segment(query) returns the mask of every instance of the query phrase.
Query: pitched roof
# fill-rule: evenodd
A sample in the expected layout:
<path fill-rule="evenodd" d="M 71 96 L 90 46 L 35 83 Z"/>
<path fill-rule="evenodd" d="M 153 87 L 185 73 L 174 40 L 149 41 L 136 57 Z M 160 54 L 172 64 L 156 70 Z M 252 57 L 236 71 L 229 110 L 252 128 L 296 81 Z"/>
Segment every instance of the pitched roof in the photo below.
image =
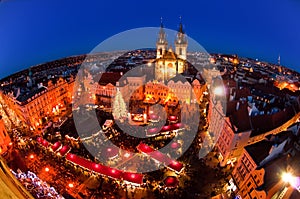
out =
<path fill-rule="evenodd" d="M 117 83 L 122 76 L 120 73 L 116 72 L 105 72 L 107 73 L 103 73 L 100 78 L 99 83 L 101 85 L 106 85 L 110 83 L 114 85 L 116 85 L 116 81 Z"/>
<path fill-rule="evenodd" d="M 237 103 L 239 103 L 238 110 L 234 111 L 232 115 L 230 117 L 231 122 L 234 127 L 236 127 L 237 128 L 233 129 L 237 133 L 245 131 L 250 130 L 252 129 L 249 116 L 248 110 L 248 106 L 247 102 L 243 101 L 241 101 Z"/>
<path fill-rule="evenodd" d="M 247 152 L 251 157 L 256 164 L 257 165 L 268 156 L 271 148 L 272 148 L 273 144 L 272 142 L 266 140 L 262 140 L 262 141 L 255 143 L 251 145 L 246 146 L 245 149 Z"/>
<path fill-rule="evenodd" d="M 47 89 L 44 87 L 40 87 L 42 88 L 34 88 L 34 89 L 30 91 L 25 93 L 21 93 L 17 98 L 16 100 L 18 100 L 20 102 L 24 102 L 28 100 L 30 98 L 36 95 L 37 94 L 41 93 L 43 91 Z"/>

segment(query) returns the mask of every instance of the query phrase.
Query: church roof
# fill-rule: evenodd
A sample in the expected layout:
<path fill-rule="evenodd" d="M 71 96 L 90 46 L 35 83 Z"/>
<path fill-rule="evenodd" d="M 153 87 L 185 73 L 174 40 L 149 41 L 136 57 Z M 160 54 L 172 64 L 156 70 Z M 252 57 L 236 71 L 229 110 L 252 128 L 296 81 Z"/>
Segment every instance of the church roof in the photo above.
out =
<path fill-rule="evenodd" d="M 173 52 L 169 50 L 170 51 L 168 51 L 164 54 L 162 58 L 164 59 L 168 59 L 175 60 L 177 57 L 177 55 Z"/>

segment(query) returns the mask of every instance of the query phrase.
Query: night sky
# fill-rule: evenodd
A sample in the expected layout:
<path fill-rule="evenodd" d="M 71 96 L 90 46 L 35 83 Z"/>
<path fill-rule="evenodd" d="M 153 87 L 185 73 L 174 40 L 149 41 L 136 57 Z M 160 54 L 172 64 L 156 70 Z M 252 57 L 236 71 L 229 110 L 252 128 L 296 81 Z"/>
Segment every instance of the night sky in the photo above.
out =
<path fill-rule="evenodd" d="M 182 19 L 186 33 L 202 45 L 208 52 L 235 53 L 241 56 L 255 58 L 276 64 L 279 53 L 281 57 L 281 64 L 300 72 L 300 0 L 260 0 L 244 1 L 238 0 L 222 1 L 210 0 L 200 1 L 171 1 L 163 0 L 142 1 L 84 0 L 80 1 L 72 0 L 2 0 L 0 4 L 0 78 L 8 75 L 30 66 L 68 56 L 87 53 L 104 40 L 120 32 L 135 28 L 146 27 L 158 27 L 160 23 L 160 17 L 163 17 L 165 28 L 178 29 L 179 15 Z"/>

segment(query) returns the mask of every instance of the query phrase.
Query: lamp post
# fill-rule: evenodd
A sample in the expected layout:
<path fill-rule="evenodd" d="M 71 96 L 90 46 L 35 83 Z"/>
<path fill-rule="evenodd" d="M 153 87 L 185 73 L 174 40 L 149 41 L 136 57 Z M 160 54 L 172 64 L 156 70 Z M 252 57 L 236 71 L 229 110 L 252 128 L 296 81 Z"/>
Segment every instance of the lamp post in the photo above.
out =
<path fill-rule="evenodd" d="M 295 186 L 296 184 L 296 177 L 294 176 L 289 172 L 285 172 L 282 174 L 282 178 L 283 182 L 290 184 L 291 186 Z"/>

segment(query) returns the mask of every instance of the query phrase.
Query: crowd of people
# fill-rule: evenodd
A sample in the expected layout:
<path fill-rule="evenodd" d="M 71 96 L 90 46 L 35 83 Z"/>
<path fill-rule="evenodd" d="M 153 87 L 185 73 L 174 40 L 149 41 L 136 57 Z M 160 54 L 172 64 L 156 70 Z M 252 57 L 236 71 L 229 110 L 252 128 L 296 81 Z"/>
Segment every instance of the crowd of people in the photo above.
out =
<path fill-rule="evenodd" d="M 55 188 L 48 185 L 47 182 L 42 181 L 35 173 L 29 171 L 25 173 L 20 170 L 18 170 L 17 173 L 13 171 L 12 172 L 14 175 L 24 186 L 31 194 L 37 198 L 50 199 L 54 199 L 52 198 L 59 199 L 64 199 L 55 189 Z"/>

